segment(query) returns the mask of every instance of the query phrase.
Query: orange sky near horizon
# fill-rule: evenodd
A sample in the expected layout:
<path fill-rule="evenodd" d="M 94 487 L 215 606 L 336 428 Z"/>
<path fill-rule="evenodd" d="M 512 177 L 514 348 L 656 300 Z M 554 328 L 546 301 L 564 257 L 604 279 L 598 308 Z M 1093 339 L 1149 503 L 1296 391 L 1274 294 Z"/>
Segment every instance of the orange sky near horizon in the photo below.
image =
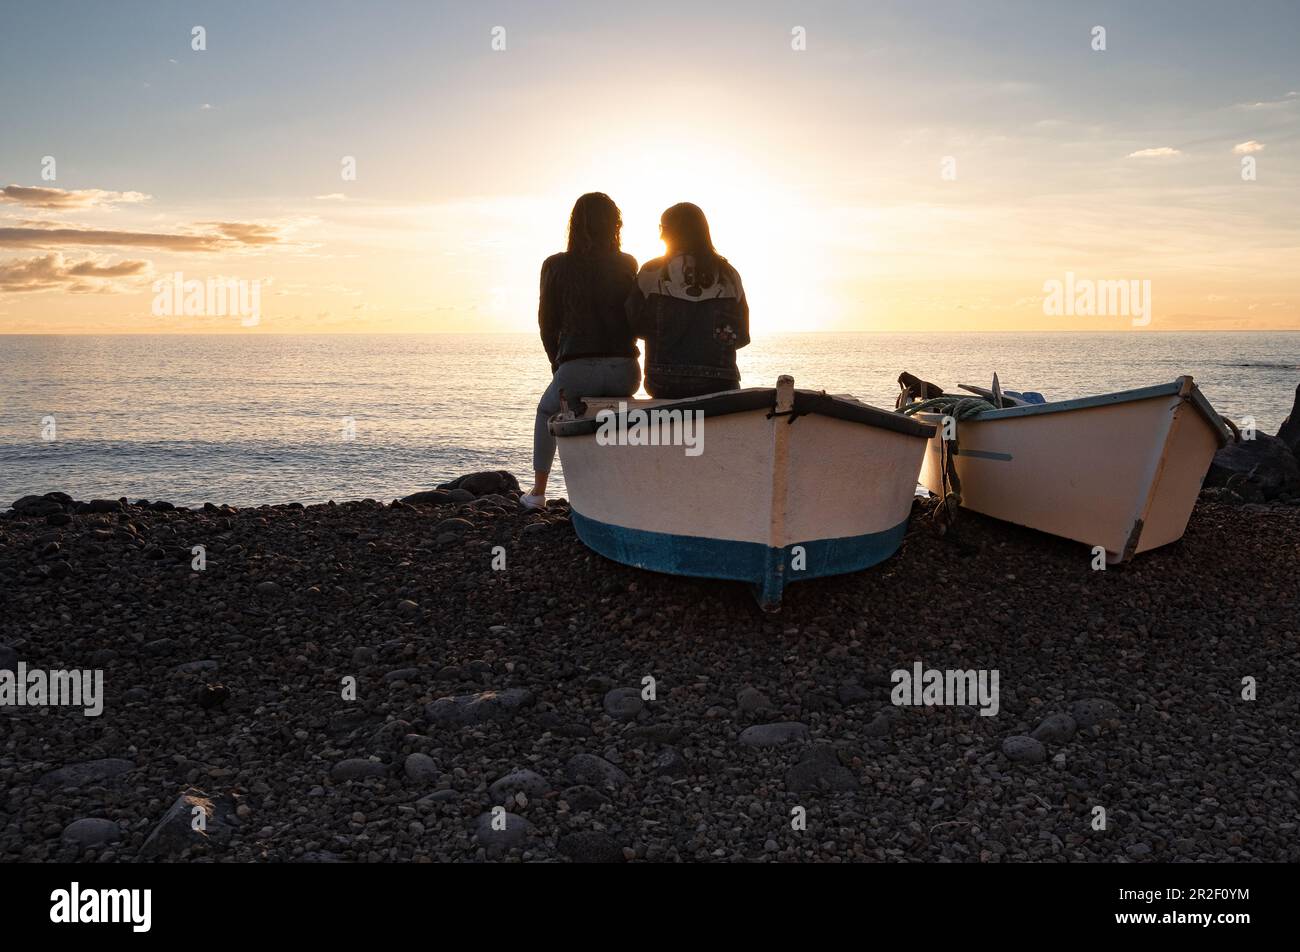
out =
<path fill-rule="evenodd" d="M 494 50 L 491 25 L 462 10 L 440 26 L 445 56 L 404 55 L 403 44 L 420 41 L 417 12 L 381 25 L 344 6 L 326 23 L 279 10 L 255 24 L 238 11 L 208 16 L 209 48 L 191 51 L 187 14 L 131 22 L 129 4 L 102 30 L 133 29 L 131 37 L 77 54 L 53 19 L 25 24 L 26 50 L 0 50 L 55 63 L 40 93 L 13 58 L 3 72 L 16 100 L 0 150 L 0 333 L 309 333 L 522 332 L 535 330 L 538 266 L 564 243 L 569 206 L 582 191 L 607 191 L 624 210 L 624 248 L 642 261 L 658 254 L 657 216 L 669 204 L 693 200 L 708 213 L 717 247 L 742 273 L 756 335 L 801 331 L 1300 330 L 1299 79 L 1281 79 L 1265 45 L 1268 23 L 1232 27 L 1257 38 L 1253 61 L 1228 59 L 1204 75 L 1223 24 L 1164 20 L 1119 6 L 1107 10 L 1111 48 L 1090 49 L 1090 20 L 1055 10 L 1032 22 L 1000 8 L 983 17 L 952 6 L 946 31 L 901 6 L 869 25 L 853 5 L 831 5 L 807 26 L 806 49 L 796 49 L 789 16 L 768 5 L 681 48 L 629 48 L 594 85 L 583 59 L 628 27 L 618 12 L 566 13 L 506 5 L 509 46 Z M 187 281 L 232 280 L 257 291 L 256 321 L 234 313 L 160 314 L 156 301 L 177 272 Z M 1150 308 L 1139 314 L 1051 313 L 1052 281 L 1149 286 Z M 62 120 L 39 108 L 38 96 L 61 97 Z M 122 98 L 106 115 L 91 90 Z"/>

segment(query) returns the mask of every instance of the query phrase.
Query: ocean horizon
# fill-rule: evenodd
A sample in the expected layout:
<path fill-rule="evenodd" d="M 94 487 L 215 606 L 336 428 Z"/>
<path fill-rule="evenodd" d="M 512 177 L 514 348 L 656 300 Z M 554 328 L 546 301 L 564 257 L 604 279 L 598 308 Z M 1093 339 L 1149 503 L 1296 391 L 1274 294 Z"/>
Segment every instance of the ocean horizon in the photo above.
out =
<path fill-rule="evenodd" d="M 536 403 L 551 374 L 540 343 L 532 333 L 481 332 L 456 334 L 114 335 L 9 335 L 0 340 L 0 501 L 58 489 L 79 498 L 146 498 L 193 506 L 208 502 L 242 506 L 366 498 L 388 501 L 477 470 L 509 469 L 524 484 L 530 477 L 531 434 Z M 988 385 L 994 371 L 1007 389 L 1041 391 L 1050 401 L 1151 385 L 1191 373 L 1219 413 L 1272 434 L 1291 410 L 1300 362 L 1300 333 L 1284 331 L 910 332 L 863 331 L 780 334 L 759 337 L 737 355 L 744 386 L 771 386 L 781 373 L 793 374 L 798 387 L 850 394 L 877 406 L 892 408 L 899 374 L 905 370 L 954 390 L 959 383 Z M 552 494 L 565 494 L 563 473 L 557 461 Z"/>

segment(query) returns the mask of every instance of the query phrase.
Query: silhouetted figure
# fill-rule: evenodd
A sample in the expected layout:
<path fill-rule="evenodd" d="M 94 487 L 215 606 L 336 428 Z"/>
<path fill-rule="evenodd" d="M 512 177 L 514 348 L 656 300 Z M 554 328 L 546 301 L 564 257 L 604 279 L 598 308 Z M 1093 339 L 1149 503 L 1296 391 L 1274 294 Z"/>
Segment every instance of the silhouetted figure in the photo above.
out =
<path fill-rule="evenodd" d="M 628 323 L 636 337 L 646 340 L 645 388 L 652 397 L 673 398 L 697 396 L 740 387 L 740 376 L 736 361 L 736 350 L 750 343 L 748 305 L 738 273 L 714 248 L 704 212 L 694 204 L 682 203 L 668 208 L 661 217 L 661 235 L 667 251 L 664 257 L 651 260 L 642 267 L 626 305 Z"/>
<path fill-rule="evenodd" d="M 640 386 L 639 352 L 625 318 L 624 304 L 636 278 L 636 259 L 620 251 L 621 213 L 613 201 L 603 193 L 587 193 L 578 199 L 571 212 L 567 251 L 549 257 L 542 266 L 538 326 L 554 375 L 537 408 L 534 436 L 534 486 L 520 501 L 526 508 L 544 507 L 546 486 L 556 450 L 555 438 L 548 431 L 548 418 L 560 411 L 560 394 L 563 389 L 571 405 L 584 396 L 632 396 Z"/>

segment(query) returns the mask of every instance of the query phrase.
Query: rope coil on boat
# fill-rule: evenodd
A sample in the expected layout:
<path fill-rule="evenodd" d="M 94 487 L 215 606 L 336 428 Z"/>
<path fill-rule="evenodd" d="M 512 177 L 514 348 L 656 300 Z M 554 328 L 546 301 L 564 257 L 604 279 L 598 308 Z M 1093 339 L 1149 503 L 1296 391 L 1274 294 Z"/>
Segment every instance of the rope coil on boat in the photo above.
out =
<path fill-rule="evenodd" d="M 974 417 L 986 411 L 997 409 L 991 402 L 979 397 L 970 397 L 947 394 L 904 405 L 897 410 L 908 417 L 918 413 L 936 413 L 951 417 L 954 421 L 954 429 L 951 441 L 943 438 L 941 430 L 940 449 L 943 492 L 941 501 L 933 516 L 934 521 L 939 525 L 941 533 L 945 533 L 955 522 L 961 502 L 961 488 L 953 459 L 958 453 L 958 435 L 956 429 L 956 422 Z"/>
<path fill-rule="evenodd" d="M 951 416 L 958 420 L 965 419 L 995 408 L 991 402 L 979 397 L 969 397 L 954 395 L 943 395 L 903 406 L 899 411 L 908 416 L 921 412 L 938 413 Z"/>

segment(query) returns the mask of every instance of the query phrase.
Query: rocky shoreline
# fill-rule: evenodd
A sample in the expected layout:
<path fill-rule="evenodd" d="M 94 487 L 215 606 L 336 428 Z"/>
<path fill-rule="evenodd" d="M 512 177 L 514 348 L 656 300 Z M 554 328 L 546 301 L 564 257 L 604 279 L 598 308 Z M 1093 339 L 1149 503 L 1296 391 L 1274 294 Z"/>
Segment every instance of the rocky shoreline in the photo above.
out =
<path fill-rule="evenodd" d="M 509 474 L 479 474 L 404 501 L 185 510 L 159 502 L 28 496 L 0 516 L 0 665 L 104 671 L 104 714 L 92 718 L 73 708 L 0 707 L 0 861 L 901 861 L 1300 861 L 1296 690 L 1300 677 L 1300 509 L 1282 502 L 1241 504 L 1241 482 L 1205 493 L 1182 542 L 1097 572 L 1085 547 L 964 512 L 955 532 L 940 538 L 920 500 L 900 555 L 864 573 L 792 585 L 780 615 L 762 615 L 743 586 L 649 574 L 601 559 L 576 540 L 563 501 L 540 513 L 519 510 Z M 925 667 L 1000 671 L 1000 706 L 995 717 L 972 708 L 891 704 L 891 671 Z M 1257 699 L 1243 700 L 1243 677 L 1256 680 Z"/>

